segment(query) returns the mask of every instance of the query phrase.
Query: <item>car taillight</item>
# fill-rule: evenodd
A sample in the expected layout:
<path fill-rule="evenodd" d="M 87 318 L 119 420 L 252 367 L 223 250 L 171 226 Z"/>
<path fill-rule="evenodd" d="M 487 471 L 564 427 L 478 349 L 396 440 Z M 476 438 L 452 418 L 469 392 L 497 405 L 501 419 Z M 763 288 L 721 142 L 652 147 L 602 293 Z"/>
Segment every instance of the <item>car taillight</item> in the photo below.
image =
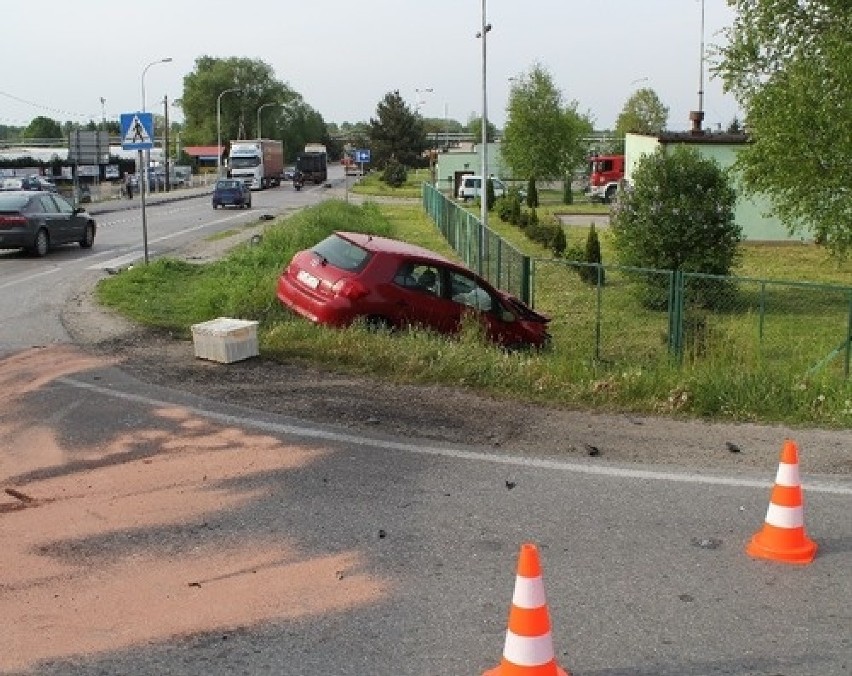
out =
<path fill-rule="evenodd" d="M 337 295 L 354 301 L 364 297 L 369 293 L 367 288 L 363 284 L 356 280 L 352 279 L 340 279 L 332 287 L 332 291 Z"/>
<path fill-rule="evenodd" d="M 0 227 L 10 228 L 13 227 L 18 227 L 24 225 L 26 225 L 27 221 L 26 217 L 19 215 L 0 215 Z"/>

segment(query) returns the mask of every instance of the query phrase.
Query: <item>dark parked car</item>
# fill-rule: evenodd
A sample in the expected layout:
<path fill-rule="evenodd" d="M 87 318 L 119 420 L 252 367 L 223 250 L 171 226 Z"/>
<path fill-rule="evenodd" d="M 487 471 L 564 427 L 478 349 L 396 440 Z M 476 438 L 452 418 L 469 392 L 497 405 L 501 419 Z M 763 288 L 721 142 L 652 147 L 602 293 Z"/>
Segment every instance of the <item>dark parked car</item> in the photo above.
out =
<path fill-rule="evenodd" d="M 75 207 L 63 197 L 57 194 L 45 191 L 28 191 L 0 191 L 0 249 L 24 248 L 38 256 L 45 256 L 50 248 L 68 243 L 78 243 L 83 248 L 92 248 L 96 231 L 95 220 L 81 207 Z"/>
<path fill-rule="evenodd" d="M 218 179 L 215 185 L 212 197 L 212 204 L 214 209 L 228 205 L 247 208 L 251 208 L 252 204 L 251 192 L 248 186 L 238 179 Z"/>
<path fill-rule="evenodd" d="M 458 333 L 464 314 L 472 314 L 480 320 L 489 339 L 507 348 L 548 346 L 550 339 L 547 329 L 549 318 L 536 312 L 516 298 L 491 286 L 487 281 L 465 267 L 429 250 L 400 241 L 358 233 L 337 232 L 307 250 L 297 253 L 278 278 L 277 297 L 287 307 L 313 322 L 335 326 L 345 326 L 359 320 L 373 326 L 397 329 L 412 325 L 422 326 L 440 333 Z"/>

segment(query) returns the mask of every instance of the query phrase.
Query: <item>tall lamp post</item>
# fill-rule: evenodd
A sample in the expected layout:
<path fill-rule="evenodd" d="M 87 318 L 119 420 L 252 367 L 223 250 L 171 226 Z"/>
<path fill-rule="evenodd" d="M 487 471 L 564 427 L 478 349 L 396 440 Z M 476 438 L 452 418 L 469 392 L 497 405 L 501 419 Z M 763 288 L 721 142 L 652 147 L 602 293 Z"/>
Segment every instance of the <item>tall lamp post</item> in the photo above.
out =
<path fill-rule="evenodd" d="M 482 73 L 481 92 L 482 96 L 481 161 L 481 177 L 480 200 L 481 205 L 480 216 L 481 224 L 479 273 L 482 273 L 482 247 L 484 243 L 485 228 L 487 227 L 487 182 L 488 178 L 487 153 L 487 126 L 488 122 L 487 111 L 487 99 L 486 58 L 487 54 L 486 45 L 486 35 L 491 29 L 491 24 L 486 23 L 486 0 L 482 0 L 481 7 L 481 30 L 475 35 L 482 40 L 481 49 L 481 63 Z"/>
<path fill-rule="evenodd" d="M 257 136 L 258 140 L 262 139 L 261 128 L 261 112 L 265 107 L 275 106 L 288 107 L 289 104 L 284 103 L 272 102 L 268 102 L 270 103 L 265 103 L 258 107 L 257 112 Z"/>
<path fill-rule="evenodd" d="M 242 91 L 241 88 L 229 88 L 222 91 L 217 98 L 217 179 L 221 177 L 221 100 L 224 95 L 230 92 L 237 92 Z"/>
<path fill-rule="evenodd" d="M 143 235 L 144 262 L 147 266 L 149 259 L 148 252 L 146 206 L 145 198 L 148 173 L 148 169 L 147 162 L 143 164 L 143 150 L 138 150 L 139 186 L 142 217 Z M 168 57 L 148 63 L 144 68 L 141 77 L 142 112 L 146 112 L 145 80 L 145 76 L 149 68 L 160 63 L 168 63 L 172 61 L 172 57 Z M 146 151 L 146 158 L 150 158 L 150 152 Z"/>

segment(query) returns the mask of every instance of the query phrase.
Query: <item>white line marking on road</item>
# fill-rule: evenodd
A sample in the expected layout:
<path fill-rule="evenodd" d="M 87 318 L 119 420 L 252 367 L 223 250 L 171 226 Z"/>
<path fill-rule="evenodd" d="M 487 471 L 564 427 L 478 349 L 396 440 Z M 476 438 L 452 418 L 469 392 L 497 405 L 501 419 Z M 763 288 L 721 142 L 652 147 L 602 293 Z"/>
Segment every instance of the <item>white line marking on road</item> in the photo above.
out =
<path fill-rule="evenodd" d="M 595 466 L 547 459 L 500 455 L 383 440 L 303 426 L 261 421 L 246 417 L 220 413 L 196 407 L 180 405 L 186 410 L 200 416 L 225 424 L 253 428 L 269 432 L 396 451 L 464 460 L 476 461 L 593 475 L 685 483 L 745 487 L 765 489 L 772 486 L 772 481 L 759 481 L 732 477 L 712 476 L 686 472 L 669 472 L 618 467 Z M 174 406 L 174 403 L 103 387 L 70 378 L 60 378 L 59 381 L 71 386 L 95 392 L 106 396 L 156 407 Z M 826 481 L 813 481 L 806 484 L 807 491 L 841 495 L 852 495 L 852 486 Z"/>
<path fill-rule="evenodd" d="M 55 273 L 60 271 L 60 267 L 54 268 L 37 273 L 12 281 L 0 284 L 0 289 L 4 289 L 18 284 L 25 283 L 38 278 Z"/>

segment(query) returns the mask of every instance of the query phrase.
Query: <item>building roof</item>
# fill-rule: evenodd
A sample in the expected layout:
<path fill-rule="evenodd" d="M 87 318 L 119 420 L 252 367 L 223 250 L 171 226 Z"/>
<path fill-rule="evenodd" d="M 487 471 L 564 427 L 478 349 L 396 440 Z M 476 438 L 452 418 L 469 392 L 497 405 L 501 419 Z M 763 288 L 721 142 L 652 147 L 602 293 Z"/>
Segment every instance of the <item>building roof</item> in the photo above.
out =
<path fill-rule="evenodd" d="M 181 150 L 189 156 L 200 159 L 216 159 L 218 154 L 218 149 L 217 145 L 210 145 L 208 146 L 184 146 Z M 224 145 L 221 147 L 224 149 Z"/>
<path fill-rule="evenodd" d="M 695 133 L 691 131 L 677 132 L 663 132 L 658 135 L 658 139 L 660 143 L 679 143 L 702 144 L 721 144 L 736 145 L 749 143 L 751 140 L 747 134 L 741 133 L 713 132 L 705 130 L 703 133 Z"/>

